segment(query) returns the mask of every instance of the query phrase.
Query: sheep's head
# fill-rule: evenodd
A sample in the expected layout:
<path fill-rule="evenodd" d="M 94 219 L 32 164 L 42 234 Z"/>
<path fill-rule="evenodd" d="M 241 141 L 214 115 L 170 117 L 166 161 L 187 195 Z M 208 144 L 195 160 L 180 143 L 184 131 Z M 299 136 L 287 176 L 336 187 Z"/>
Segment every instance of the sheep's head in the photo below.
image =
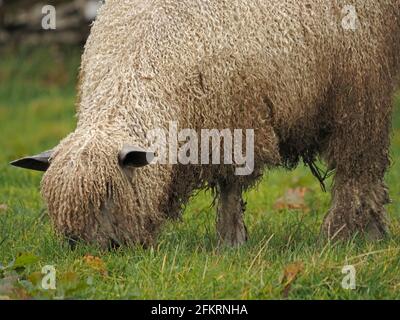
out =
<path fill-rule="evenodd" d="M 159 183 L 160 179 L 164 181 L 169 179 L 162 175 L 163 170 L 156 165 L 149 165 L 153 157 L 153 153 L 124 142 L 121 136 L 116 140 L 121 142 L 117 144 L 111 135 L 98 130 L 77 130 L 66 138 L 53 150 L 31 157 L 24 158 L 11 163 L 16 166 L 42 171 L 46 171 L 42 181 L 42 194 L 47 204 L 51 220 L 59 233 L 66 236 L 72 241 L 81 239 L 90 242 L 99 244 L 104 247 L 114 244 L 147 244 L 153 240 L 160 219 L 159 206 L 162 202 L 163 192 L 160 188 L 154 188 L 154 183 Z"/>

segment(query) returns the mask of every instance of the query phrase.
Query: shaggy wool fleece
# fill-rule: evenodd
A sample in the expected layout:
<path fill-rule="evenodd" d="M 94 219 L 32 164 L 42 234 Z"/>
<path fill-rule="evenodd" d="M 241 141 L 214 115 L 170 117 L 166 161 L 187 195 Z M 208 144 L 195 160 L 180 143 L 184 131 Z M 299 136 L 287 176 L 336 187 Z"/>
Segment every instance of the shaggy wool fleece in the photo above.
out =
<path fill-rule="evenodd" d="M 152 243 L 162 222 L 169 217 L 178 217 L 183 206 L 195 190 L 206 186 L 212 187 L 219 183 L 238 183 L 243 190 L 254 185 L 266 167 L 284 166 L 292 168 L 302 159 L 310 163 L 320 154 L 332 169 L 336 169 L 336 182 L 331 213 L 326 222 L 326 232 L 336 231 L 344 222 L 346 233 L 365 229 L 376 222 L 379 230 L 384 223 L 385 190 L 382 177 L 388 165 L 388 155 L 391 100 L 400 65 L 400 0 L 208 0 L 107 0 L 92 28 L 82 60 L 77 111 L 78 127 L 55 148 L 50 167 L 43 178 L 42 189 L 53 223 L 59 232 L 68 236 L 107 245 L 110 240 L 119 243 Z M 155 128 L 168 128 L 169 121 L 178 121 L 180 128 L 255 129 L 255 171 L 251 176 L 235 177 L 231 166 L 153 165 L 138 169 L 122 168 L 118 162 L 118 153 L 125 143 L 145 148 L 150 146 L 146 133 Z M 343 8 L 349 4 L 354 6 L 358 17 L 355 31 L 342 28 Z M 365 212 L 365 218 L 356 218 L 360 208 Z"/>

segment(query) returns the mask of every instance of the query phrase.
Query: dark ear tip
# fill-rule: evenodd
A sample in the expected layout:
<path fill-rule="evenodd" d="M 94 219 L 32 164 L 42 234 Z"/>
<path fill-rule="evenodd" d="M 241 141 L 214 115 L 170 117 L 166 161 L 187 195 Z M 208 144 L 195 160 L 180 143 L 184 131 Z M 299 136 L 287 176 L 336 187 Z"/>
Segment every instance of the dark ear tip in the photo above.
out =
<path fill-rule="evenodd" d="M 15 167 L 21 167 L 22 163 L 22 160 L 24 159 L 19 159 L 17 160 L 12 161 L 8 164 Z"/>
<path fill-rule="evenodd" d="M 22 166 L 20 164 L 20 160 L 16 160 L 11 162 L 8 164 L 16 168 L 22 168 Z"/>
<path fill-rule="evenodd" d="M 42 161 L 37 159 L 31 158 L 23 158 L 10 162 L 10 165 L 15 167 L 27 169 L 44 172 L 45 170 L 46 172 L 50 165 L 47 161 Z"/>

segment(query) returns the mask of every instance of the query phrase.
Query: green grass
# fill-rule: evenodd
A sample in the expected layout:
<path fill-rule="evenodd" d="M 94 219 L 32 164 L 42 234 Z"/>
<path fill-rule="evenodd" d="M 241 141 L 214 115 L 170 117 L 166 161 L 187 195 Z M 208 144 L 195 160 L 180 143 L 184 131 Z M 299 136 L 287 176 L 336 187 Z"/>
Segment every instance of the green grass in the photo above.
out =
<path fill-rule="evenodd" d="M 329 195 L 322 192 L 318 183 L 303 166 L 292 172 L 280 170 L 267 173 L 257 189 L 247 194 L 248 207 L 246 218 L 250 236 L 249 243 L 238 249 L 217 248 L 214 225 L 215 213 L 210 207 L 211 194 L 202 193 L 192 200 L 185 213 L 183 221 L 167 223 L 156 247 L 147 250 L 140 248 L 124 248 L 110 252 L 102 252 L 98 248 L 81 244 L 73 251 L 55 236 L 45 212 L 39 193 L 41 174 L 12 168 L 7 163 L 22 155 L 35 153 L 52 147 L 75 127 L 74 108 L 76 79 L 80 56 L 80 49 L 50 47 L 39 49 L 20 48 L 16 50 L 7 49 L 0 52 L 0 113 L 1 125 L 0 148 L 0 204 L 7 205 L 0 210 L 0 264 L 6 265 L 21 254 L 30 254 L 31 261 L 25 262 L 21 268 L 10 267 L 13 271 L 0 272 L 0 296 L 45 298 L 146 299 L 284 299 L 282 276 L 287 265 L 301 261 L 303 266 L 289 289 L 288 299 L 379 299 L 400 297 L 400 166 L 398 159 L 400 152 L 400 98 L 397 98 L 392 151 L 393 165 L 387 176 L 394 202 L 388 208 L 392 220 L 390 237 L 383 241 L 371 243 L 356 239 L 346 243 L 326 244 L 318 241 L 319 228 L 323 217 L 329 206 Z M 290 188 L 305 187 L 311 190 L 306 198 L 309 211 L 275 210 L 274 203 Z M 38 275 L 44 265 L 54 265 L 57 270 L 58 291 L 48 292 L 35 287 Z M 353 264 L 357 272 L 357 290 L 342 289 L 342 266 Z M 11 275 L 17 275 L 19 279 L 12 283 L 18 289 L 4 294 L 4 284 Z M 86 254 L 102 258 L 97 264 L 85 262 Z"/>

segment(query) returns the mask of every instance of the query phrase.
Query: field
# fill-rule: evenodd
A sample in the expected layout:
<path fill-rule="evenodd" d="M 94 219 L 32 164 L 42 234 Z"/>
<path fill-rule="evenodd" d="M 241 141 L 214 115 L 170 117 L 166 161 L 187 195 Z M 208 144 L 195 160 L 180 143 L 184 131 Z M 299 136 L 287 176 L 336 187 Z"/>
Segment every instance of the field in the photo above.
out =
<path fill-rule="evenodd" d="M 156 247 L 148 249 L 139 248 L 121 248 L 115 251 L 102 252 L 98 248 L 81 244 L 73 251 L 53 233 L 39 194 L 39 185 L 42 174 L 13 168 L 7 163 L 21 156 L 46 150 L 56 145 L 61 138 L 74 129 L 75 121 L 74 113 L 75 89 L 81 50 L 76 48 L 50 46 L 46 48 L 8 48 L 0 52 L 0 266 L 0 298 L 113 299 L 384 299 L 400 299 L 400 162 L 400 96 L 396 98 L 395 114 L 393 123 L 392 166 L 387 176 L 393 202 L 388 208 L 391 220 L 390 236 L 383 241 L 372 243 L 356 238 L 349 242 L 336 244 L 319 241 L 319 228 L 330 201 L 329 193 L 323 193 L 318 182 L 303 165 L 291 172 L 280 170 L 267 172 L 260 186 L 246 195 L 247 207 L 246 218 L 250 239 L 246 245 L 238 249 L 218 248 L 214 224 L 216 215 L 211 207 L 211 194 L 202 193 L 192 200 L 186 210 L 183 221 L 169 223 L 165 228 Z M 44 290 L 40 287 L 42 266 L 51 265 L 56 268 L 57 290 Z M 350 290 L 342 288 L 342 267 L 352 264 L 356 271 L 356 289 Z M 289 200 L 281 198 L 292 191 L 292 200 L 299 209 L 291 209 Z"/>

